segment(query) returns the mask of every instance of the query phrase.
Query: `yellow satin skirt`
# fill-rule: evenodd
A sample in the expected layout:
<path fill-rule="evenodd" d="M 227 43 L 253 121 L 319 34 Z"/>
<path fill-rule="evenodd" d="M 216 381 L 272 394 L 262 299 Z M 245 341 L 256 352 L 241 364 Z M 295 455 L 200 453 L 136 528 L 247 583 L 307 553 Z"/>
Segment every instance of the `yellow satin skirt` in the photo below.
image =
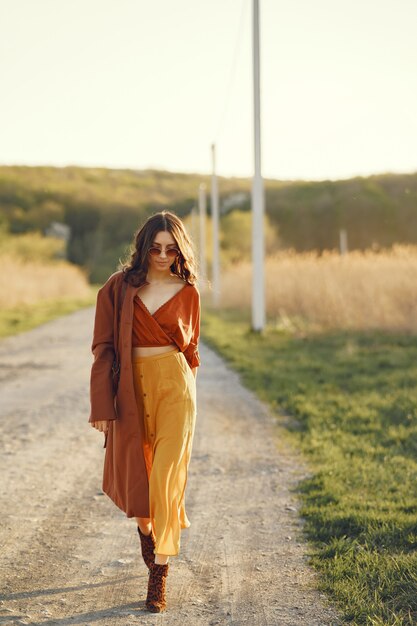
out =
<path fill-rule="evenodd" d="M 149 484 L 150 515 L 153 535 L 155 539 L 155 553 L 174 556 L 179 554 L 181 529 L 190 527 L 190 522 L 185 511 L 185 491 L 187 480 L 196 420 L 196 381 L 184 354 L 176 347 L 171 351 L 156 355 L 132 357 L 134 385 L 139 417 L 143 422 L 144 437 L 142 442 Z"/>

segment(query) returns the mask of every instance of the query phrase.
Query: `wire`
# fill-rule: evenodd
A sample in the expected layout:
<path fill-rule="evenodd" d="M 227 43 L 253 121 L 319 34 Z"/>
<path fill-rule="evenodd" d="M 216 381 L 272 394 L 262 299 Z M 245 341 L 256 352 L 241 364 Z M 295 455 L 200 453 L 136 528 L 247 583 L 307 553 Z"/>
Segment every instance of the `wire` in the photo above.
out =
<path fill-rule="evenodd" d="M 216 143 L 220 135 L 224 125 L 228 111 L 230 102 L 230 97 L 231 89 L 235 79 L 236 73 L 237 62 L 239 55 L 241 46 L 243 30 L 247 7 L 252 0 L 242 0 L 240 16 L 239 21 L 232 62 L 228 85 L 225 91 L 226 96 L 223 100 L 224 104 L 223 110 L 219 118 L 219 122 L 217 126 L 217 132 L 215 133 L 213 143 Z"/>

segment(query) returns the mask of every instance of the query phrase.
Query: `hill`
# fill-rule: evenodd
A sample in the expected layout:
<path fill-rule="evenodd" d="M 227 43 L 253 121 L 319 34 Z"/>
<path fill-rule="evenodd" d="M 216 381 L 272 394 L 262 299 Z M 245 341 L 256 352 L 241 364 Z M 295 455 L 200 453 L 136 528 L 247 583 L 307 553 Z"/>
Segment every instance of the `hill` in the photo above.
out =
<path fill-rule="evenodd" d="M 143 170 L 67 167 L 0 166 L 0 226 L 11 233 L 44 232 L 53 221 L 62 222 L 70 227 L 67 255 L 68 260 L 84 267 L 91 282 L 101 282 L 114 268 L 118 258 L 125 255 L 133 233 L 148 215 L 163 208 L 173 210 L 182 218 L 187 217 L 196 204 L 199 184 L 205 182 L 208 193 L 207 210 L 210 215 L 210 177 L 193 173 L 187 174 L 149 169 Z M 336 181 L 293 181 L 265 180 L 265 204 L 268 221 L 279 234 L 279 248 L 292 248 L 302 251 L 314 249 L 321 250 L 337 247 L 340 228 L 347 229 L 349 249 L 363 249 L 373 246 L 390 246 L 395 243 L 417 243 L 417 172 L 412 174 L 387 174 Z M 251 179 L 219 177 L 220 202 L 223 215 L 232 211 L 246 212 L 250 210 Z M 233 206 L 233 196 L 240 197 L 239 208 Z M 227 238 L 223 238 L 224 250 L 227 245 Z"/>

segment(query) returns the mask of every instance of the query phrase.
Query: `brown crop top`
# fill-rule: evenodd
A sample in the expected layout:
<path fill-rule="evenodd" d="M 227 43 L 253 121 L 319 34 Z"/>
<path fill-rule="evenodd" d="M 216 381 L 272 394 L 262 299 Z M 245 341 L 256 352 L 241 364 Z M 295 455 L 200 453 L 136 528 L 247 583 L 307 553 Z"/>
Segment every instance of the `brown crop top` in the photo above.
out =
<path fill-rule="evenodd" d="M 144 347 L 163 346 L 175 343 L 184 354 L 191 368 L 198 367 L 201 363 L 198 348 L 198 343 L 200 331 L 200 295 L 196 286 L 186 283 L 177 293 L 166 301 L 152 314 L 137 294 L 134 298 L 134 309 L 132 329 L 132 347 Z M 146 280 L 143 284 L 150 284 Z"/>

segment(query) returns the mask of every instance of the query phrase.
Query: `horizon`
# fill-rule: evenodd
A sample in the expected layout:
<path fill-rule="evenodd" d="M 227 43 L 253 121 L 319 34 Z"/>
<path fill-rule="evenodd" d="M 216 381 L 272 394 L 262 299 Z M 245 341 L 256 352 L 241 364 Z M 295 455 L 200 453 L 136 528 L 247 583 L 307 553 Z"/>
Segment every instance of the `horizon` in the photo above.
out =
<path fill-rule="evenodd" d="M 17 167 L 58 169 L 75 168 L 87 170 L 101 169 L 110 171 L 151 172 L 166 173 L 172 175 L 185 175 L 197 177 L 211 177 L 210 173 L 187 171 L 177 171 L 166 168 L 145 167 L 141 168 L 129 167 L 114 167 L 99 165 L 81 165 L 74 163 L 63 165 L 14 163 L 10 164 L 4 163 L 0 163 L 0 168 L 10 168 Z M 366 174 L 360 174 L 338 178 L 326 178 L 312 179 L 302 178 L 292 179 L 276 178 L 263 176 L 264 182 L 269 181 L 287 183 L 304 182 L 338 182 L 360 178 L 366 178 L 390 176 L 410 176 L 417 175 L 417 168 L 411 171 L 392 172 L 394 171 L 377 172 Z M 242 176 L 217 174 L 217 178 L 251 181 L 252 176 Z"/>

